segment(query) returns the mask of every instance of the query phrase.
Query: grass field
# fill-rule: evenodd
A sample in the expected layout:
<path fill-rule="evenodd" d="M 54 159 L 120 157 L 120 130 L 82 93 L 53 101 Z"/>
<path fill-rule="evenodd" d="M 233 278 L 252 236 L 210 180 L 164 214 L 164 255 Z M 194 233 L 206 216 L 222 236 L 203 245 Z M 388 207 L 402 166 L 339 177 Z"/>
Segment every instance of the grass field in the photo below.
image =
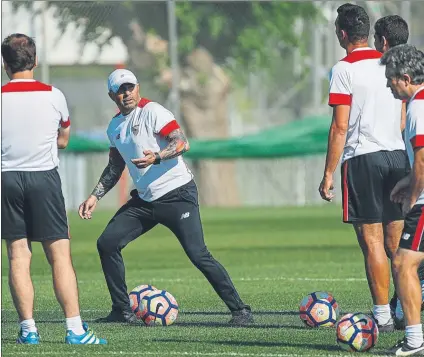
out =
<path fill-rule="evenodd" d="M 108 346 L 64 346 L 64 320 L 53 292 L 49 267 L 39 244 L 35 244 L 32 268 L 33 280 L 36 289 L 35 316 L 43 343 L 38 346 L 18 346 L 14 343 L 18 329 L 16 313 L 13 308 L 7 283 L 8 266 L 4 248 L 2 257 L 2 356 L 196 356 L 273 357 L 294 355 L 327 356 L 345 355 L 335 344 L 335 329 L 306 329 L 297 315 L 299 301 L 308 293 L 317 290 L 325 290 L 333 293 L 343 312 L 369 312 L 372 306 L 365 277 L 362 258 L 351 227 L 341 223 L 339 207 L 329 205 L 324 207 L 268 209 L 202 209 L 207 244 L 212 253 L 228 270 L 241 296 L 252 308 L 255 314 L 255 325 L 245 328 L 229 328 L 226 323 L 230 317 L 224 305 L 197 269 L 191 265 L 173 235 L 161 226 L 127 246 L 123 253 L 126 264 L 127 283 L 130 289 L 140 284 L 151 284 L 170 291 L 176 298 L 180 307 L 179 319 L 173 326 L 152 328 L 134 327 L 118 324 L 98 324 L 91 322 L 90 326 L 101 336 L 109 340 Z M 74 215 L 70 216 L 74 263 L 79 282 L 82 317 L 88 322 L 110 312 L 110 301 L 96 249 L 96 240 L 113 212 L 97 212 L 92 221 L 81 221 Z M 381 335 L 377 345 L 371 352 L 378 354 L 390 347 L 403 335 L 400 331 L 392 334 Z"/>

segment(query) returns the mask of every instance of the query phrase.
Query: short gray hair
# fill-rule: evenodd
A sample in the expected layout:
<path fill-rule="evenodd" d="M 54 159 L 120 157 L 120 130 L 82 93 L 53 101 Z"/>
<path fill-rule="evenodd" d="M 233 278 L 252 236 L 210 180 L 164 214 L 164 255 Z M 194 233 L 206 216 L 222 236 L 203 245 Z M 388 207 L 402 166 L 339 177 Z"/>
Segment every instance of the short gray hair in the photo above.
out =
<path fill-rule="evenodd" d="M 380 60 L 380 64 L 386 66 L 386 74 L 391 78 L 401 78 L 407 74 L 411 79 L 413 85 L 424 83 L 424 53 L 414 46 L 406 44 L 399 45 L 392 48 L 385 53 Z"/>

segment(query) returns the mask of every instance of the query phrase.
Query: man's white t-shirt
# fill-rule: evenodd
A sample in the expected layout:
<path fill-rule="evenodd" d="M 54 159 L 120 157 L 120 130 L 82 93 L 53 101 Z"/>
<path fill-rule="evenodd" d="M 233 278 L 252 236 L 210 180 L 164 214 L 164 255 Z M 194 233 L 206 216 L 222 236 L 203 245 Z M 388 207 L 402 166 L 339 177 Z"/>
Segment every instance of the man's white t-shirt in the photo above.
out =
<path fill-rule="evenodd" d="M 407 116 L 405 130 L 405 136 L 406 148 L 411 168 L 413 167 L 414 163 L 414 149 L 420 147 L 424 147 L 424 87 L 420 88 L 408 102 L 407 109 Z M 423 191 L 417 200 L 416 204 L 424 204 L 424 193 Z"/>
<path fill-rule="evenodd" d="M 65 97 L 61 91 L 55 87 L 32 80 L 19 79 L 10 81 L 2 87 L 2 134 L 1 147 L 2 171 L 46 171 L 56 168 L 59 164 L 57 141 L 59 127 L 69 127 L 70 123 L 68 107 Z"/>
<path fill-rule="evenodd" d="M 340 61 L 332 68 L 330 76 L 329 101 L 329 106 L 342 105 L 350 105 L 349 123 L 346 141 L 342 158 L 342 162 L 359 155 L 385 150 L 389 151 L 405 149 L 400 127 L 401 123 L 401 117 L 402 101 L 395 99 L 387 85 L 387 80 L 385 76 L 385 67 L 379 64 L 382 53 L 367 47 L 356 49 Z"/>
<path fill-rule="evenodd" d="M 143 200 L 150 202 L 156 200 L 171 191 L 186 184 L 192 180 L 193 176 L 181 156 L 171 159 L 162 161 L 157 165 L 150 165 L 149 167 L 142 169 L 137 168 L 130 160 L 144 157 L 143 151 L 150 150 L 154 152 L 158 152 L 165 148 L 170 143 L 165 139 L 171 132 L 179 128 L 179 126 L 172 113 L 158 103 L 143 98 L 132 112 L 126 115 L 120 113 L 113 118 L 108 127 L 107 133 L 112 147 L 117 149 L 126 163 L 133 181 L 140 196 Z"/>

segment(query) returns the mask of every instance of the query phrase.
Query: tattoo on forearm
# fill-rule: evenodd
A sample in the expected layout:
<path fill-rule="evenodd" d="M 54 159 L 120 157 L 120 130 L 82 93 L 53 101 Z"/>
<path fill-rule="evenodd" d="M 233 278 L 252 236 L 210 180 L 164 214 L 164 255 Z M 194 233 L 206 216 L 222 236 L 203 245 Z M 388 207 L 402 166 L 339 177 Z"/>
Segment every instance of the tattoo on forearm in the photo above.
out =
<path fill-rule="evenodd" d="M 181 129 L 177 129 L 170 133 L 167 137 L 169 144 L 160 152 L 161 160 L 165 160 L 174 158 L 189 150 L 189 144 L 187 139 Z"/>
<path fill-rule="evenodd" d="M 109 191 L 116 185 L 120 178 L 125 168 L 125 162 L 119 153 L 117 149 L 111 147 L 109 157 L 109 161 L 100 178 L 98 183 L 92 192 L 92 195 L 96 196 L 99 201 Z"/>

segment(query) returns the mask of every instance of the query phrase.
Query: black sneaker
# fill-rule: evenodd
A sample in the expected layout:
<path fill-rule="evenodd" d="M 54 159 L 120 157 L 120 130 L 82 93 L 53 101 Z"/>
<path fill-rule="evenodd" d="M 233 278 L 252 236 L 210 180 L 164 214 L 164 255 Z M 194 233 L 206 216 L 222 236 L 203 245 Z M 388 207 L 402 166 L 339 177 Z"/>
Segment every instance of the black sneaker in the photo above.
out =
<path fill-rule="evenodd" d="M 124 311 L 120 311 L 112 310 L 108 316 L 100 318 L 95 320 L 96 323 L 126 323 L 134 325 L 144 325 L 143 321 L 138 319 L 137 319 L 136 315 L 132 312 Z"/>
<path fill-rule="evenodd" d="M 392 315 L 394 315 L 396 310 L 398 297 L 397 296 L 396 292 L 395 292 L 391 300 L 390 301 L 390 307 Z"/>
<path fill-rule="evenodd" d="M 411 347 L 407 344 L 406 339 L 404 339 L 400 341 L 393 347 L 388 351 L 389 354 L 397 356 L 410 356 L 415 355 L 419 356 L 420 355 L 424 356 L 424 345 L 423 343 L 420 347 L 416 348 Z"/>
<path fill-rule="evenodd" d="M 389 320 L 386 324 L 382 325 L 378 323 L 378 321 L 373 314 L 372 312 L 371 315 L 372 319 L 376 322 L 378 329 L 380 333 L 394 332 L 395 330 L 395 325 L 393 320 L 391 317 Z"/>
<path fill-rule="evenodd" d="M 245 308 L 244 309 L 237 311 L 233 311 L 231 321 L 230 319 L 229 324 L 234 325 L 245 325 L 252 324 L 254 321 L 252 312 L 249 309 Z"/>

